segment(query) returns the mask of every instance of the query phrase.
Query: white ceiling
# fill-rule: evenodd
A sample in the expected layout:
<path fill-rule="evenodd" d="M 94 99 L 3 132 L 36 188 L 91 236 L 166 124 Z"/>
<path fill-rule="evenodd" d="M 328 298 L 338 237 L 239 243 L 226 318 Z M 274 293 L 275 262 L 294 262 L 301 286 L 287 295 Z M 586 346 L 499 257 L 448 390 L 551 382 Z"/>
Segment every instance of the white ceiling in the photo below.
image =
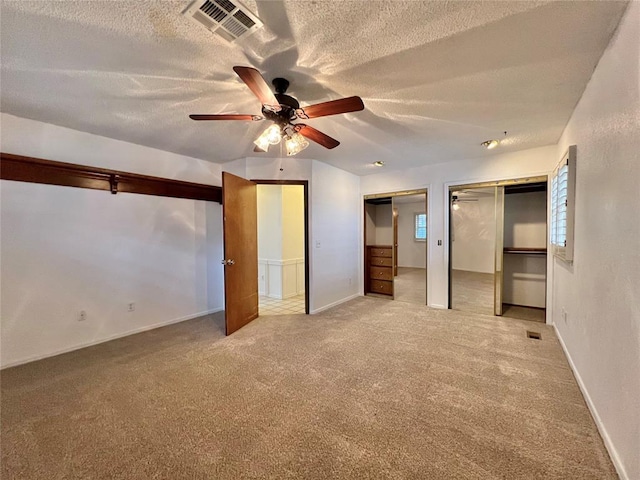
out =
<path fill-rule="evenodd" d="M 256 66 L 268 81 L 279 75 L 291 80 L 289 92 L 303 105 L 359 94 L 367 107 L 363 112 L 309 120 L 309 124 L 342 141 L 334 151 L 313 144 L 299 156 L 321 160 L 357 174 L 380 173 L 370 162 L 384 160 L 387 171 L 555 144 L 626 7 L 626 2 L 463 1 L 387 1 L 281 0 L 244 2 L 265 22 L 265 28 L 234 46 L 180 16 L 188 1 L 1 1 L 1 108 L 3 112 L 220 163 L 254 154 L 252 142 L 267 125 L 263 122 L 194 122 L 186 116 L 191 113 L 260 113 L 259 102 L 231 70 L 234 65 Z M 491 138 L 503 139 L 500 147 L 486 152 L 478 143 Z"/>

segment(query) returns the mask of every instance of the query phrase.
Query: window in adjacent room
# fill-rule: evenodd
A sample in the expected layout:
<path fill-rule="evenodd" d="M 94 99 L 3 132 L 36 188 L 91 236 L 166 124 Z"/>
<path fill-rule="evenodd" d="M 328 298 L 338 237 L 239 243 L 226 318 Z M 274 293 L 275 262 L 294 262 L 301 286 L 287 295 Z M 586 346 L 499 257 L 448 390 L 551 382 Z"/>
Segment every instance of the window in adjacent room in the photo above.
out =
<path fill-rule="evenodd" d="M 414 241 L 426 241 L 427 235 L 427 222 L 426 213 L 415 213 L 414 230 Z"/>
<path fill-rule="evenodd" d="M 551 185 L 551 212 L 550 239 L 551 249 L 554 255 L 563 260 L 571 263 L 573 259 L 575 179 L 576 159 L 576 145 L 569 148 L 552 174 Z"/>

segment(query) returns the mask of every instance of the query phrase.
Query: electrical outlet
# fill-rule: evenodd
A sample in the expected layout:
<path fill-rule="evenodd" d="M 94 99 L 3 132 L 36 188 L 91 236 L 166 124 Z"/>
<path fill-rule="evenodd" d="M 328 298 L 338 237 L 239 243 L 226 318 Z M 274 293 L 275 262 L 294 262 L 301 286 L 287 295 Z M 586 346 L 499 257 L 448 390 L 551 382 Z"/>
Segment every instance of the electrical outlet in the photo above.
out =
<path fill-rule="evenodd" d="M 128 311 L 131 312 L 135 311 L 135 304 L 136 303 L 132 302 L 128 304 Z"/>
<path fill-rule="evenodd" d="M 316 248 L 321 248 L 321 243 L 320 241 L 316 241 Z"/>
<path fill-rule="evenodd" d="M 78 317 L 78 321 L 85 321 L 87 317 L 86 311 L 82 310 L 81 310 Z"/>

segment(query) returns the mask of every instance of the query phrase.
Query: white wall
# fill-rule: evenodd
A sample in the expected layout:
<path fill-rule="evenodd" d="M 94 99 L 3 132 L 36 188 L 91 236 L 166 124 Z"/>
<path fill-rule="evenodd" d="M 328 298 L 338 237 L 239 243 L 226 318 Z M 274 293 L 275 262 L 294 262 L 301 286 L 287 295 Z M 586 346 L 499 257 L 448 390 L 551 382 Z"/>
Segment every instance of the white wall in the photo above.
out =
<path fill-rule="evenodd" d="M 448 228 L 447 206 L 448 200 L 448 186 L 492 180 L 507 179 L 539 174 L 548 174 L 558 161 L 556 145 L 511 153 L 499 154 L 493 157 L 472 159 L 445 163 L 361 177 L 361 195 L 428 188 L 428 239 L 429 245 L 428 274 L 428 305 L 438 308 L 446 308 L 448 301 L 448 278 L 447 241 L 446 232 Z M 442 245 L 437 244 L 438 240 L 442 240 Z"/>
<path fill-rule="evenodd" d="M 505 195 L 504 216 L 504 247 L 517 247 L 521 248 L 536 247 L 545 248 L 547 244 L 547 192 L 529 192 L 527 193 L 515 193 Z M 545 255 L 523 254 L 505 254 L 503 268 L 503 302 L 508 304 L 545 308 L 546 304 L 546 271 L 547 259 Z"/>
<path fill-rule="evenodd" d="M 362 200 L 359 195 L 359 177 L 321 162 L 314 160 L 312 174 L 311 202 L 312 208 L 312 292 L 313 290 L 311 309 L 317 311 L 357 295 L 359 291 L 358 279 L 363 277 L 360 258 L 362 244 L 361 227 Z"/>
<path fill-rule="evenodd" d="M 458 202 L 459 209 L 454 209 L 452 214 L 453 222 L 452 263 L 453 269 L 494 274 L 495 256 L 496 227 L 495 208 L 495 196 L 481 196 L 472 202 Z"/>
<path fill-rule="evenodd" d="M 640 197 L 640 2 L 631 2 L 618 30 L 600 61 L 560 140 L 556 160 L 570 145 L 577 144 L 575 235 L 574 261 L 572 267 L 558 260 L 552 263 L 552 305 L 553 321 L 563 342 L 573 367 L 621 477 L 628 479 L 640 479 L 640 288 L 640 216 L 638 211 Z"/>
<path fill-rule="evenodd" d="M 222 169 L 226 171 L 229 166 L 236 175 L 251 179 L 309 180 L 310 200 L 310 289 L 309 296 L 311 313 L 316 313 L 358 295 L 358 286 L 362 279 L 359 260 L 361 242 L 362 200 L 358 195 L 359 187 L 359 177 L 321 162 L 313 160 L 295 157 L 276 159 L 250 157 L 244 160 L 222 165 Z"/>
<path fill-rule="evenodd" d="M 19 182 L 1 181 L 1 186 L 2 258 L 1 364 L 5 367 L 206 313 L 223 308 L 221 224 L 221 205 L 196 201 L 120 193 L 112 196 L 109 192 Z M 36 157 L 210 184 L 220 184 L 220 168 L 215 164 L 51 125 L 2 114 L 2 151 Z M 80 310 L 86 310 L 87 320 L 78 322 Z M 126 311 L 129 302 L 135 302 L 135 312 Z"/>
<path fill-rule="evenodd" d="M 425 213 L 425 201 L 410 203 L 400 203 L 395 205 L 398 212 L 398 267 L 426 268 L 426 242 L 415 241 L 415 213 Z"/>

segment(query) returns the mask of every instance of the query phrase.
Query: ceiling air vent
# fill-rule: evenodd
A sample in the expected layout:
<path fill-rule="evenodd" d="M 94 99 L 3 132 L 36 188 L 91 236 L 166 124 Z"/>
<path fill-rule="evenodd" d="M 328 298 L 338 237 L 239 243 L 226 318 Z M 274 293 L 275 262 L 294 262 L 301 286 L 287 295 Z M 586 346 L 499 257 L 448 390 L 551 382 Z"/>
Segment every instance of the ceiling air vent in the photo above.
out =
<path fill-rule="evenodd" d="M 262 21 L 237 0 L 194 0 L 183 13 L 186 16 L 206 28 L 210 31 L 218 34 L 228 41 L 233 42 L 239 38 L 247 36 L 263 26 Z"/>

